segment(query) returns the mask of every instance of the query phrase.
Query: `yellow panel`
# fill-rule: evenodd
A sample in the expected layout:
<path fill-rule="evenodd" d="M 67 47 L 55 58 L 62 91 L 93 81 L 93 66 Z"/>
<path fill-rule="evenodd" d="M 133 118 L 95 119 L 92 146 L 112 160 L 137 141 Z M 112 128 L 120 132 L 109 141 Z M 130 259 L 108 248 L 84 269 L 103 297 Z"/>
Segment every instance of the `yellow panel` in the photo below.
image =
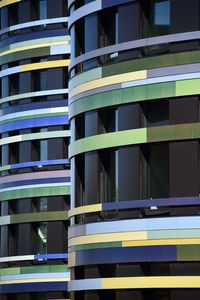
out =
<path fill-rule="evenodd" d="M 101 87 L 113 84 L 122 83 L 128 81 L 143 79 L 146 79 L 147 75 L 147 71 L 146 70 L 142 70 L 142 71 L 129 72 L 127 73 L 111 76 L 104 78 L 99 79 L 88 82 L 78 86 L 70 91 L 70 97 L 74 96 L 79 93 L 84 92 L 88 90 Z"/>
<path fill-rule="evenodd" d="M 102 289 L 114 289 L 145 288 L 200 288 L 200 276 L 157 276 L 153 277 L 130 277 L 112 278 L 108 278 L 102 279 Z"/>
<path fill-rule="evenodd" d="M 79 214 L 88 213 L 102 211 L 102 204 L 92 204 L 94 205 L 90 205 L 78 207 L 70 210 L 68 216 L 71 217 Z"/>
<path fill-rule="evenodd" d="M 67 67 L 69 65 L 70 61 L 71 60 L 65 59 L 67 60 L 59 60 L 43 62 L 36 63 L 23 65 L 21 66 L 21 70 L 22 72 L 27 71 L 42 69 L 50 68 L 61 67 Z"/>
<path fill-rule="evenodd" d="M 189 239 L 167 239 L 153 240 L 135 241 L 126 241 L 122 242 L 122 247 L 126 247 L 141 246 L 145 246 L 162 245 L 187 245 L 196 244 L 200 244 L 200 239 L 193 239 L 187 238 Z"/>
<path fill-rule="evenodd" d="M 112 233 L 102 234 L 90 235 L 82 236 L 74 238 L 69 239 L 69 247 L 82 244 L 86 244 L 104 242 L 124 241 L 133 240 L 143 240 L 147 239 L 147 231 L 134 231 L 132 232 L 128 232 Z"/>
<path fill-rule="evenodd" d="M 75 266 L 76 262 L 76 256 L 75 252 L 71 252 L 73 253 L 69 253 L 68 256 L 68 267 L 70 267 Z"/>
<path fill-rule="evenodd" d="M 0 55 L 0 57 L 5 55 L 17 52 L 33 49 L 38 48 L 48 47 L 60 45 L 65 45 L 69 44 L 69 41 L 64 42 L 62 41 L 60 42 L 54 42 L 44 43 L 40 44 L 40 43 L 33 45 L 25 46 L 21 47 L 17 47 L 13 49 L 1 52 Z"/>
<path fill-rule="evenodd" d="M 47 278 L 33 279 L 35 278 L 29 279 L 13 280 L 7 280 L 1 281 L 1 284 L 8 284 L 25 283 L 42 282 L 65 282 L 70 281 L 70 278 L 66 277 L 67 278 Z"/>
<path fill-rule="evenodd" d="M 0 3 L 0 8 L 1 8 L 10 4 L 17 3 L 15 2 L 19 2 L 22 0 L 1 0 Z"/>

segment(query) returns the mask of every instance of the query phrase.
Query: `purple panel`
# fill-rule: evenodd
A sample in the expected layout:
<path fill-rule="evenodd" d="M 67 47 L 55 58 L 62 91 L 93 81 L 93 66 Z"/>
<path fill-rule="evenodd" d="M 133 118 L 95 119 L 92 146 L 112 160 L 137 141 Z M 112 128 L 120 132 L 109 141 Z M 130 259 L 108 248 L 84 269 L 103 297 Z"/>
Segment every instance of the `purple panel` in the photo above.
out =
<path fill-rule="evenodd" d="M 39 283 L 32 283 L 14 284 L 1 284 L 0 287 L 0 293 L 17 293 L 32 292 L 59 291 L 67 291 L 68 287 L 68 286 L 67 282 L 41 282 Z"/>
<path fill-rule="evenodd" d="M 102 206 L 102 210 L 104 211 L 109 210 L 120 209 L 139 208 L 155 206 L 161 206 L 159 207 L 166 206 L 177 206 L 182 205 L 180 206 L 187 205 L 199 205 L 200 203 L 200 197 L 187 197 L 183 198 L 166 198 L 146 200 L 141 200 L 123 201 L 119 202 L 103 203 Z"/>
<path fill-rule="evenodd" d="M 51 178 L 46 177 L 48 178 L 39 179 L 27 180 L 19 181 L 9 182 L 1 184 L 0 183 L 0 187 L 1 189 L 5 188 L 22 186 L 38 184 L 44 184 L 53 183 L 51 184 L 59 183 L 63 183 L 70 182 L 70 177 Z"/>
<path fill-rule="evenodd" d="M 56 254 L 43 254 L 39 255 L 38 253 L 38 255 L 34 255 L 34 259 L 37 260 L 41 260 L 45 259 L 43 260 L 54 259 L 66 259 L 68 258 L 68 254 L 66 253 L 60 253 Z"/>
<path fill-rule="evenodd" d="M 1 48 L 8 45 L 19 42 L 41 38 L 48 37 L 60 36 L 64 36 L 68 34 L 68 29 L 55 29 L 57 30 L 53 30 L 41 31 L 28 34 L 25 34 L 8 38 L 0 42 L 0 48 Z"/>
<path fill-rule="evenodd" d="M 68 106 L 68 100 L 66 99 L 62 100 L 58 100 L 45 102 L 34 103 L 23 105 L 16 106 L 12 107 L 7 107 L 2 109 L 3 114 L 2 115 L 18 112 L 29 110 L 41 109 L 43 108 L 60 107 L 64 107 Z M 38 98 L 41 97 L 47 97 L 45 96 L 38 96 Z"/>
<path fill-rule="evenodd" d="M 142 262 L 146 262 L 169 261 L 177 261 L 177 255 L 176 246 L 146 246 L 144 247 L 127 247 L 103 249 L 85 250 L 76 252 L 76 265 L 84 265 L 116 263 Z"/>
<path fill-rule="evenodd" d="M 102 0 L 102 7 L 103 9 L 109 7 L 116 6 L 122 4 L 128 3 L 130 2 L 134 2 L 137 0 L 108 0 L 110 1 L 106 0 Z"/>
<path fill-rule="evenodd" d="M 65 159 L 61 160 L 63 159 L 59 159 L 57 160 L 51 160 L 39 161 L 27 162 L 15 164 L 11 165 L 11 169 L 25 168 L 30 167 L 37 167 L 41 165 L 43 166 L 44 164 L 44 166 L 51 165 L 57 165 L 64 164 L 64 165 L 69 163 L 69 160 Z"/>
<path fill-rule="evenodd" d="M 14 130 L 22 129 L 26 128 L 43 127 L 55 125 L 59 125 L 68 124 L 68 116 L 49 116 L 51 117 L 31 118 L 33 119 L 22 120 L 11 122 L 1 125 L 0 126 L 0 132 L 8 132 Z"/>

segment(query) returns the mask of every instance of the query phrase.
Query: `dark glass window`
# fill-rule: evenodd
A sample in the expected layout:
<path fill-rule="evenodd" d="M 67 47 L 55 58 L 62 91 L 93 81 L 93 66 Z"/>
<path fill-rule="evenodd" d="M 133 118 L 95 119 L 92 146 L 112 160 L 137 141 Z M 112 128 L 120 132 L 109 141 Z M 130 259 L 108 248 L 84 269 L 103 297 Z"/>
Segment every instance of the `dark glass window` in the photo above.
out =
<path fill-rule="evenodd" d="M 38 140 L 34 140 L 33 142 L 32 140 L 31 147 L 31 157 L 32 161 L 39 161 L 40 159 L 40 141 Z"/>
<path fill-rule="evenodd" d="M 14 75 L 10 75 L 9 78 L 9 96 L 15 95 L 19 93 L 19 75 L 17 74 L 12 74 Z"/>
<path fill-rule="evenodd" d="M 9 163 L 11 164 L 18 163 L 19 161 L 19 143 L 11 143 L 9 146 Z"/>
<path fill-rule="evenodd" d="M 98 188 L 99 184 L 98 183 L 99 179 L 98 168 L 98 155 L 96 151 L 91 151 L 93 152 L 86 153 L 85 156 L 85 205 L 89 205 L 94 204 L 99 202 Z"/>
<path fill-rule="evenodd" d="M 31 3 L 31 8 L 32 20 L 45 19 L 47 18 L 47 0 L 32 0 Z"/>
<path fill-rule="evenodd" d="M 118 121 L 117 110 L 113 108 L 107 108 L 103 109 L 100 109 L 98 112 L 99 115 L 98 126 L 99 133 L 103 133 L 116 131 L 118 127 Z"/>
<path fill-rule="evenodd" d="M 143 187 L 144 198 L 150 198 L 154 199 L 159 198 L 165 198 L 169 197 L 169 145 L 165 143 L 159 143 L 157 144 L 153 144 L 146 146 L 142 147 L 143 152 L 146 163 L 146 167 L 143 173 L 143 181 L 147 180 L 145 184 L 145 181 Z"/>
<path fill-rule="evenodd" d="M 9 251 L 9 256 L 14 256 L 18 254 L 18 233 L 19 233 L 18 229 L 18 225 L 14 224 L 16 225 L 10 225 L 9 228 L 9 246 L 8 253 Z"/>
<path fill-rule="evenodd" d="M 117 165 L 118 159 L 118 151 L 116 150 L 112 150 L 106 151 L 108 150 L 104 150 L 99 152 L 99 188 L 100 196 L 99 194 L 100 201 L 101 203 L 106 202 L 117 201 L 118 199 L 118 163 Z"/>
<path fill-rule="evenodd" d="M 47 88 L 47 72 L 46 70 L 42 70 L 40 71 L 36 71 L 32 72 L 32 91 L 39 91 L 46 90 Z"/>
<path fill-rule="evenodd" d="M 85 196 L 85 182 L 84 178 L 85 174 L 85 162 L 84 155 L 77 155 L 79 156 L 75 157 L 75 207 L 78 207 L 83 205 Z"/>
<path fill-rule="evenodd" d="M 97 14 L 95 13 L 96 14 L 92 14 L 86 17 L 85 18 L 85 52 L 87 52 L 93 50 L 97 48 Z"/>
<path fill-rule="evenodd" d="M 76 21 L 75 28 L 75 56 L 78 56 L 84 53 L 85 52 L 84 37 L 84 19 L 82 19 L 77 22 Z"/>
<path fill-rule="evenodd" d="M 144 124 L 144 126 L 151 127 L 151 126 L 155 126 L 168 125 L 169 123 L 169 101 L 165 100 L 164 101 L 154 102 L 148 102 L 141 104 L 142 108 L 143 108 L 144 116 L 145 116 L 147 125 Z"/>
<path fill-rule="evenodd" d="M 141 36 L 144 37 L 159 35 L 169 34 L 170 32 L 170 1 L 168 0 L 144 0 L 142 1 L 141 2 Z"/>
<path fill-rule="evenodd" d="M 0 12 L 1 16 L 1 29 L 8 27 L 8 7 L 10 6 L 6 6 L 6 7 L 1 8 Z"/>
<path fill-rule="evenodd" d="M 18 24 L 18 5 L 12 5 L 14 4 L 10 5 L 9 4 L 8 10 L 9 26 L 15 25 Z"/>
<path fill-rule="evenodd" d="M 84 114 L 80 114 L 82 115 L 78 115 L 75 119 L 75 131 L 76 129 L 75 135 L 75 139 L 79 139 L 84 137 L 85 135 L 85 118 Z"/>
<path fill-rule="evenodd" d="M 98 114 L 96 110 L 94 111 L 90 111 L 85 113 L 85 137 L 98 134 Z"/>
<path fill-rule="evenodd" d="M 113 9 L 106 10 L 100 13 L 99 16 L 99 34 L 98 32 L 99 38 L 99 48 L 111 45 L 117 43 L 118 40 L 117 35 L 118 37 L 118 32 L 117 28 L 118 22 L 117 11 L 116 11 L 112 8 Z"/>
<path fill-rule="evenodd" d="M 65 160 L 68 156 L 67 148 L 66 143 L 66 139 L 62 138 L 55 138 L 53 139 L 49 139 L 48 142 L 48 159 L 61 159 L 65 158 Z"/>

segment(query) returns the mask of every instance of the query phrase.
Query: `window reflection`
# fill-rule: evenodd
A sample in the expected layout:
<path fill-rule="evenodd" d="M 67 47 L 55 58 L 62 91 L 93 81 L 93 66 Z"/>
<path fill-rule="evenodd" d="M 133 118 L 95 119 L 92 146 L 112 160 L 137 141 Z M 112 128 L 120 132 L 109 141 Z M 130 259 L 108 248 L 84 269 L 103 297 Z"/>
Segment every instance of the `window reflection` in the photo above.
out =
<path fill-rule="evenodd" d="M 47 202 L 48 198 L 46 197 L 41 197 L 43 198 L 36 199 L 36 208 L 37 212 L 43 212 L 47 211 Z"/>
<path fill-rule="evenodd" d="M 42 253 L 46 253 L 47 251 L 47 222 L 42 222 L 38 224 L 36 232 L 37 236 L 36 237 L 36 247 L 37 253 L 42 254 Z"/>
<path fill-rule="evenodd" d="M 170 2 L 168 1 L 164 1 L 160 2 L 156 2 L 154 5 L 154 24 L 157 25 L 170 25 Z"/>
<path fill-rule="evenodd" d="M 150 36 L 159 35 L 169 34 L 170 16 L 170 1 L 162 1 L 158 0 L 160 1 L 151 1 L 150 16 Z"/>
<path fill-rule="evenodd" d="M 39 19 L 47 19 L 47 1 L 45 0 L 40 0 L 39 3 Z"/>

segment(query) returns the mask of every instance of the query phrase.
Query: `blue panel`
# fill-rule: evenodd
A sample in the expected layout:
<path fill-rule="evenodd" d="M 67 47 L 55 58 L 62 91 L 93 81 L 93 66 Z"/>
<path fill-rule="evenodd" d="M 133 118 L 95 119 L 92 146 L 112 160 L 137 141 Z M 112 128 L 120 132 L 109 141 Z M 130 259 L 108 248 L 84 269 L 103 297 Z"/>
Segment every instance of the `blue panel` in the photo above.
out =
<path fill-rule="evenodd" d="M 66 29 L 58 29 L 54 30 L 51 30 L 35 32 L 27 34 L 25 34 L 8 38 L 0 42 L 0 48 L 1 48 L 8 45 L 15 43 L 21 42 L 29 40 L 37 39 L 47 37 L 61 36 L 65 36 L 68 34 L 68 30 Z"/>
<path fill-rule="evenodd" d="M 94 278 L 96 279 L 92 279 L 86 280 L 88 279 L 79 280 L 75 280 L 69 281 L 69 286 L 68 284 L 69 292 L 71 291 L 86 290 L 92 290 L 96 289 L 97 290 L 102 289 L 102 279 L 100 278 Z"/>
<path fill-rule="evenodd" d="M 0 189 L 4 188 L 15 187 L 29 185 L 39 184 L 52 183 L 63 183 L 70 182 L 70 177 L 51 178 L 48 177 L 46 178 L 38 179 L 34 179 L 18 181 L 9 182 L 1 184 L 0 185 Z M 53 170 L 52 173 L 53 175 Z"/>
<path fill-rule="evenodd" d="M 11 165 L 11 169 L 25 168 L 30 167 L 46 166 L 51 165 L 57 165 L 64 164 L 64 165 L 69 163 L 69 160 L 67 159 L 59 159 L 57 160 L 51 160 L 39 161 L 27 162 L 15 164 Z"/>
<path fill-rule="evenodd" d="M 122 232 L 126 232 L 146 230 L 168 230 L 185 229 L 189 229 L 200 228 L 200 216 L 195 216 L 189 217 L 174 217 L 152 218 L 134 219 L 126 220 L 112 221 L 86 224 L 86 234 L 94 234 L 107 233 Z"/>
<path fill-rule="evenodd" d="M 13 122 L 10 122 L 6 124 L 0 125 L 0 133 L 4 132 L 8 132 L 14 130 L 22 129 L 27 128 L 39 127 L 43 127 L 55 125 L 59 125 L 68 124 L 68 117 L 67 115 L 65 116 L 53 116 L 41 118 L 34 118 L 25 120 L 21 120 Z"/>
<path fill-rule="evenodd" d="M 87 250 L 79 251 L 76 252 L 76 265 L 104 264 L 113 263 L 117 263 L 140 262 L 146 262 L 169 261 L 176 261 L 177 257 L 176 250 L 176 246 L 146 246 L 144 247 L 130 247 L 124 248 L 126 247 L 115 248 Z"/>
<path fill-rule="evenodd" d="M 35 103 L 33 103 L 24 105 L 14 106 L 3 108 L 2 109 L 3 114 L 2 115 L 18 112 L 29 110 L 41 109 L 44 108 L 61 107 L 67 107 L 68 105 L 67 99 L 62 100 L 46 101 L 43 102 Z M 44 96 L 38 96 L 38 98 L 42 97 L 46 97 Z"/>
<path fill-rule="evenodd" d="M 200 197 L 186 197 L 184 198 L 166 198 L 146 200 L 141 200 L 123 201 L 119 202 L 103 203 L 102 205 L 102 209 L 105 210 L 124 209 L 135 208 L 139 208 L 155 206 L 161 206 L 159 207 L 166 206 L 170 206 L 189 205 L 200 204 Z"/>
<path fill-rule="evenodd" d="M 102 0 L 102 7 L 103 9 L 106 8 L 119 5 L 122 4 L 128 3 L 130 2 L 134 2 L 134 0 L 108 0 L 110 1 L 106 0 Z"/>
<path fill-rule="evenodd" d="M 43 260 L 52 259 L 66 259 L 68 258 L 68 254 L 66 253 L 59 253 L 57 254 L 42 254 L 34 255 L 34 259 L 36 260 L 40 260 L 45 259 Z"/>
<path fill-rule="evenodd" d="M 38 283 L 32 283 L 14 284 L 1 284 L 0 287 L 0 293 L 17 293 L 28 292 L 32 292 L 59 291 L 67 291 L 68 287 L 68 283 L 66 282 L 42 282 Z"/>

